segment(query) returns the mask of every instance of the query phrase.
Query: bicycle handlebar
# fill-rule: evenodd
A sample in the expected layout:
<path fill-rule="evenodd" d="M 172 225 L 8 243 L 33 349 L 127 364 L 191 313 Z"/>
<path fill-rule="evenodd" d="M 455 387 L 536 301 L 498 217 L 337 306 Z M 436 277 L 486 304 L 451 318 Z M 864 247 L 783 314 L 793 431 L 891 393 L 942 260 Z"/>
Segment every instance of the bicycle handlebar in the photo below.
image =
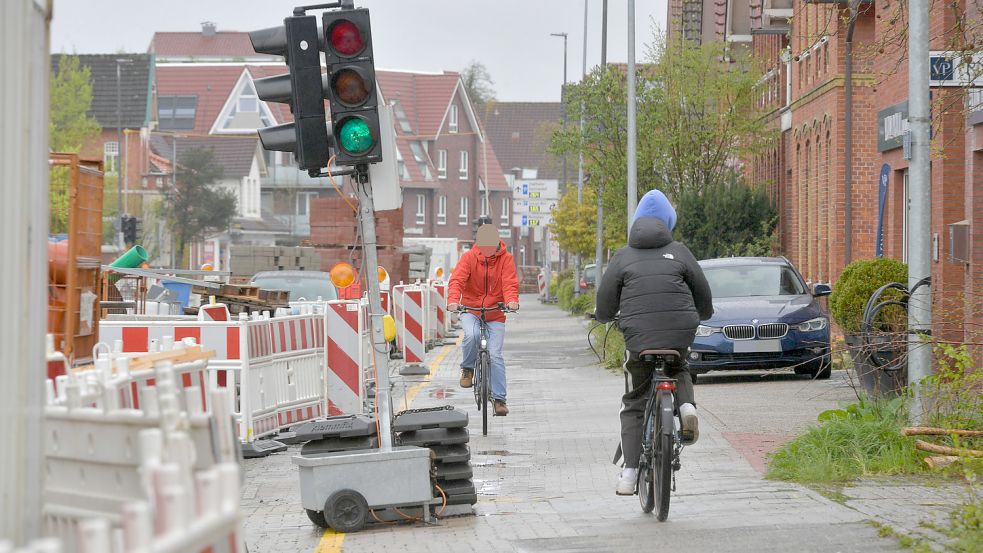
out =
<path fill-rule="evenodd" d="M 458 306 L 457 312 L 476 311 L 484 313 L 485 312 L 500 310 L 504 313 L 515 312 L 515 310 L 509 310 L 503 302 L 499 302 L 497 306 L 491 307 L 470 307 L 462 305 Z"/>

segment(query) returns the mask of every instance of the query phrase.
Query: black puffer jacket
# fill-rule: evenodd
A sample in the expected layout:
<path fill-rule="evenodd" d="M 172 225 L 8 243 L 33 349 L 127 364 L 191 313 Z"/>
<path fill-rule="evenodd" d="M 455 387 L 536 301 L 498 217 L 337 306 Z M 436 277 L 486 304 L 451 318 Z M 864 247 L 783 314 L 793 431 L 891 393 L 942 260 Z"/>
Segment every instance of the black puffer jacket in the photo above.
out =
<path fill-rule="evenodd" d="M 670 230 L 660 219 L 653 217 L 641 217 L 632 225 L 628 246 L 617 251 L 604 273 L 597 291 L 596 306 L 597 319 L 602 322 L 611 321 L 620 309 L 620 329 L 624 332 L 627 350 L 637 353 L 646 349 L 686 349 L 692 344 L 698 324 L 713 315 L 711 291 L 701 268 L 687 247 L 673 240 Z"/>

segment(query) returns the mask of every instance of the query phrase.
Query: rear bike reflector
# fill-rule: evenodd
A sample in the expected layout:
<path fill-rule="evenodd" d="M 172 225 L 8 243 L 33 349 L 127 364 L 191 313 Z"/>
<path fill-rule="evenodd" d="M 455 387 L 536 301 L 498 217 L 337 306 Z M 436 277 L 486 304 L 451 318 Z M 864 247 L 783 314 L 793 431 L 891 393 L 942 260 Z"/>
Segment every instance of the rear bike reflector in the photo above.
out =
<path fill-rule="evenodd" d="M 656 387 L 658 390 L 662 390 L 675 391 L 676 389 L 676 384 L 673 382 L 659 382 Z"/>

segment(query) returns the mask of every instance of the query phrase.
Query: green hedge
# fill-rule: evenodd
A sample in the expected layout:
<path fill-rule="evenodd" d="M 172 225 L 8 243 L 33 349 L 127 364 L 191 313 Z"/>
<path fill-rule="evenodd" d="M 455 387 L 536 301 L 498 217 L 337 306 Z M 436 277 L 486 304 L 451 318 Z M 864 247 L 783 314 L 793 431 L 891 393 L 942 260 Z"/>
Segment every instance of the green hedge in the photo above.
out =
<path fill-rule="evenodd" d="M 895 259 L 887 258 L 879 258 L 854 261 L 846 266 L 834 286 L 829 301 L 830 312 L 834 320 L 844 333 L 858 333 L 861 328 L 864 307 L 874 292 L 883 285 L 892 282 L 907 283 L 908 268 L 905 264 Z M 888 291 L 882 296 L 882 300 L 900 298 L 900 293 L 896 291 Z M 898 317 L 898 313 L 889 310 L 882 313 L 882 318 Z"/>

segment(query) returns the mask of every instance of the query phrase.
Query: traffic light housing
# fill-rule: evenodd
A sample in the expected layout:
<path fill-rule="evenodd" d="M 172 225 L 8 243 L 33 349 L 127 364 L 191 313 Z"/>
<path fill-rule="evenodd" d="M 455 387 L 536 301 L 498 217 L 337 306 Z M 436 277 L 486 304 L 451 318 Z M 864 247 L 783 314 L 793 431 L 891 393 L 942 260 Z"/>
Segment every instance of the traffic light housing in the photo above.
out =
<path fill-rule="evenodd" d="M 254 50 L 259 53 L 284 56 L 289 70 L 287 74 L 254 80 L 257 94 L 261 100 L 289 103 L 295 122 L 260 129 L 258 133 L 263 147 L 268 150 L 293 152 L 300 168 L 314 175 L 328 165 L 330 143 L 326 125 L 326 116 L 324 106 L 325 91 L 320 61 L 319 36 L 316 16 L 293 16 L 284 19 L 283 26 L 248 33 Z"/>
<path fill-rule="evenodd" d="M 122 231 L 125 244 L 130 245 L 136 244 L 139 230 L 138 226 L 139 224 L 139 219 L 131 216 L 124 216 L 122 219 Z"/>
<path fill-rule="evenodd" d="M 368 9 L 360 8 L 324 12 L 322 16 L 322 28 L 324 35 L 324 49 L 328 72 L 327 87 L 324 93 L 330 104 L 335 161 L 336 165 L 354 165 L 374 163 L 382 161 L 381 137 L 369 13 Z"/>

